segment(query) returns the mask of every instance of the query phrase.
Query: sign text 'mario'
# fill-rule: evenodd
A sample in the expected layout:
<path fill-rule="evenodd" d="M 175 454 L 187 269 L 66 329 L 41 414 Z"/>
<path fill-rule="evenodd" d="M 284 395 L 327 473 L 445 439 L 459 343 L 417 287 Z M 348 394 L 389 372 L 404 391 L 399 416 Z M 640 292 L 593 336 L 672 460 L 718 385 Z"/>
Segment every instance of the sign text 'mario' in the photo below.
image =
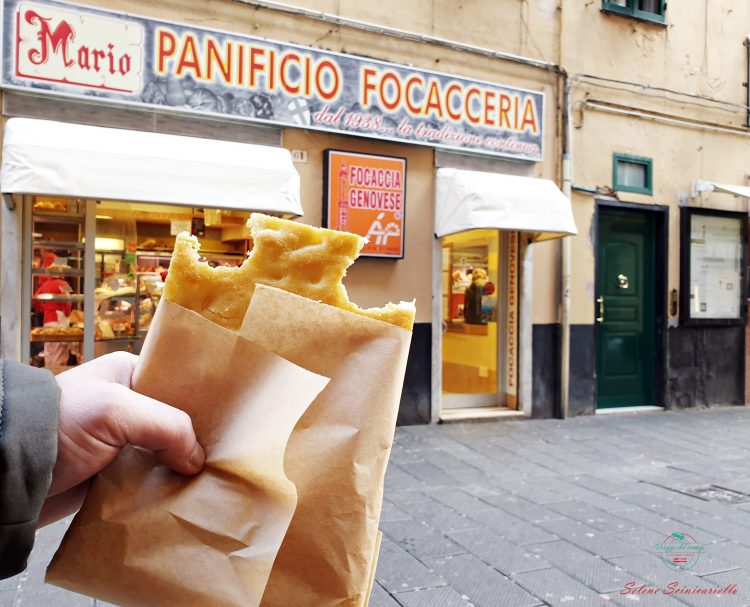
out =
<path fill-rule="evenodd" d="M 288 44 L 120 14 L 53 1 L 4 0 L 3 86 L 32 89 L 70 96 L 84 96 L 107 102 L 170 107 L 180 111 L 208 113 L 267 123 L 363 135 L 378 138 L 534 160 L 542 160 L 544 94 L 431 71 Z"/>

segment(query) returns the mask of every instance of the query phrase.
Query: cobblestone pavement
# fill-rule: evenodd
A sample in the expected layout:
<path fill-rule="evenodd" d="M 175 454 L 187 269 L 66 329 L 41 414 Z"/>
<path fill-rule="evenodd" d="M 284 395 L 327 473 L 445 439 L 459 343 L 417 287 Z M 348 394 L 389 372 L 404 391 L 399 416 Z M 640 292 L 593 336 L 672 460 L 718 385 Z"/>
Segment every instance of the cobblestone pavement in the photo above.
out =
<path fill-rule="evenodd" d="M 750 447 L 750 408 L 723 408 L 698 411 L 589 416 L 577 419 L 399 427 L 387 476 L 381 527 L 384 534 L 371 607 L 440 607 L 631 606 L 750 606 Z M 66 525 L 61 523 L 40 532 L 29 570 L 17 578 L 0 582 L 0 607 L 105 605 L 41 583 L 43 571 Z M 688 571 L 670 568 L 666 547 L 686 546 Z M 737 594 L 664 594 L 672 589 L 723 589 L 735 584 Z"/>

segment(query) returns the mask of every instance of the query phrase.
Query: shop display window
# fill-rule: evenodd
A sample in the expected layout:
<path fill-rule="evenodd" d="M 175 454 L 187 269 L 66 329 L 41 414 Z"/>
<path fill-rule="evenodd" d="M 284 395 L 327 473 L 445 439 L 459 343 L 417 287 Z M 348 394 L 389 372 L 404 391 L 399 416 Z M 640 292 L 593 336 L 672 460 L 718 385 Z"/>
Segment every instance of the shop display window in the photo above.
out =
<path fill-rule="evenodd" d="M 29 361 L 32 365 L 47 367 L 56 373 L 81 362 L 84 331 L 83 299 L 84 283 L 84 248 L 85 206 L 75 199 L 37 197 L 32 200 L 30 220 L 31 240 L 31 312 L 29 336 Z"/>

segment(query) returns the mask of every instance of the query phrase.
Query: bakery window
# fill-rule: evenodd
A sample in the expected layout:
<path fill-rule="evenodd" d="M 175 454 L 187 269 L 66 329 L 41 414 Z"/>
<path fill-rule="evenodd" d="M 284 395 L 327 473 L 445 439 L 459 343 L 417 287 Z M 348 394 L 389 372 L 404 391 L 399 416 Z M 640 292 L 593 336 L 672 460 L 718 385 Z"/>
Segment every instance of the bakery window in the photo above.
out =
<path fill-rule="evenodd" d="M 30 221 L 31 229 L 31 277 L 30 363 L 34 365 L 47 367 L 55 373 L 80 362 L 84 332 L 83 289 L 84 285 L 85 207 L 79 200 L 43 197 L 33 199 Z"/>
<path fill-rule="evenodd" d="M 144 203 L 45 197 L 32 197 L 29 223 L 32 254 L 30 266 L 31 314 L 29 329 L 29 358 L 32 365 L 48 368 L 56 373 L 83 362 L 83 342 L 92 336 L 94 357 L 115 351 L 139 352 L 161 298 L 169 267 L 176 234 L 185 230 L 201 238 L 201 256 L 212 266 L 237 266 L 245 260 L 249 245 L 249 232 L 246 226 L 249 212 Z"/>

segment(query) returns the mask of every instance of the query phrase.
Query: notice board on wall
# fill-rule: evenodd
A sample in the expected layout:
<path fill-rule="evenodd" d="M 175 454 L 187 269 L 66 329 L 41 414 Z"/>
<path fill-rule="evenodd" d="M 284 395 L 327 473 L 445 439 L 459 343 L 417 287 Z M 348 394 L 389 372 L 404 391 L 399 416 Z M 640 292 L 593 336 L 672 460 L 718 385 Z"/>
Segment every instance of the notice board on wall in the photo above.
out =
<path fill-rule="evenodd" d="M 682 299 L 681 322 L 685 324 L 744 324 L 745 312 L 745 256 L 747 215 L 743 213 L 726 212 L 700 208 L 683 208 L 682 221 L 682 242 L 681 267 Z"/>
<path fill-rule="evenodd" d="M 406 178 L 406 158 L 374 155 L 335 150 L 324 150 L 324 227 L 351 232 L 369 239 L 360 256 L 400 259 L 404 257 L 404 233 Z"/>

